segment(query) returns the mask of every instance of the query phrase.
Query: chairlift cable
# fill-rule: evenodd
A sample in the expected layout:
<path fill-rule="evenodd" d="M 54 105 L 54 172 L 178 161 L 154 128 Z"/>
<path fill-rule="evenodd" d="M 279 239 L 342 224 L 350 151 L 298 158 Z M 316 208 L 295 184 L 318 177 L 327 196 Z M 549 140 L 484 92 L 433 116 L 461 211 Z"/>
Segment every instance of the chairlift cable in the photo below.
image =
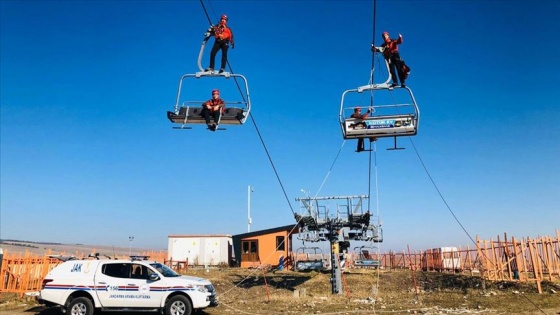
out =
<path fill-rule="evenodd" d="M 434 180 L 430 174 L 419 153 L 411 137 L 408 137 L 415 152 L 424 170 L 441 199 L 458 224 L 474 245 L 478 248 L 478 246 L 476 242 L 463 225 L 454 212 L 447 202 Z M 547 314 L 525 295 L 521 295 L 543 314 Z M 483 252 L 482 252 L 485 257 L 487 255 Z"/>
<path fill-rule="evenodd" d="M 380 229 L 379 199 L 379 185 L 378 178 L 377 155 L 377 150 L 376 141 L 373 141 L 374 155 L 375 184 L 376 209 L 377 223 L 377 229 Z M 370 158 L 369 165 L 368 194 L 368 211 L 372 210 L 371 209 L 371 152 L 372 142 L 370 142 Z M 376 23 L 376 0 L 373 0 L 373 8 L 372 43 L 372 47 L 375 47 Z M 371 66 L 371 85 L 375 84 L 374 80 L 375 64 L 375 59 L 376 53 L 372 53 Z M 380 272 L 378 268 L 376 280 L 376 298 L 379 294 Z M 370 93 L 370 106 L 374 107 L 373 106 L 373 89 Z M 377 249 L 377 259 L 381 260 L 380 259 L 380 246 L 378 242 Z M 375 307 L 374 312 L 375 314 Z"/>
<path fill-rule="evenodd" d="M 210 25 L 212 25 L 212 21 L 209 15 L 203 2 L 203 0 L 200 0 L 200 3 L 206 16 L 208 21 Z"/>
<path fill-rule="evenodd" d="M 254 118 L 252 114 L 250 112 L 249 115 L 261 142 L 271 165 L 283 192 L 285 198 L 288 203 L 293 216 L 294 215 L 295 217 L 295 212 L 290 202 L 285 189 L 273 161 L 261 134 Z"/>
<path fill-rule="evenodd" d="M 375 47 L 375 43 L 376 25 L 376 0 L 374 0 L 373 3 L 373 14 L 372 33 L 372 46 Z M 375 64 L 375 53 L 372 53 L 371 68 L 372 66 L 371 76 L 371 80 L 372 84 L 373 84 Z"/>
<path fill-rule="evenodd" d="M 293 215 L 295 216 L 295 212 L 290 202 L 285 189 L 268 150 L 254 118 L 250 112 L 249 115 L 261 142 L 273 169 L 273 170 L 280 185 L 287 202 Z M 233 77 L 239 92 L 244 102 L 247 102 L 239 84 L 236 77 Z M 201 5 L 210 25 L 212 25 L 211 19 L 202 0 L 200 0 Z M 227 64 L 232 74 L 234 73 L 229 60 L 227 60 Z M 299 220 L 296 225 L 299 224 Z"/>
<path fill-rule="evenodd" d="M 374 142 L 373 147 L 374 145 L 374 158 L 375 180 L 375 184 L 376 204 L 377 228 L 381 229 L 380 219 L 379 202 L 379 189 L 378 176 L 377 153 L 377 148 L 376 143 L 378 142 Z M 378 270 L 376 280 L 376 298 L 379 294 L 379 290 L 380 276 L 379 268 Z M 381 243 L 377 243 L 377 259 L 381 261 L 380 251 Z"/>
<path fill-rule="evenodd" d="M 316 198 L 318 195 L 319 194 L 331 173 L 337 160 L 340 155 L 345 144 L 346 140 L 343 140 L 343 142 L 338 152 L 335 157 L 334 161 L 332 162 L 331 166 L 328 171 L 315 196 Z"/>

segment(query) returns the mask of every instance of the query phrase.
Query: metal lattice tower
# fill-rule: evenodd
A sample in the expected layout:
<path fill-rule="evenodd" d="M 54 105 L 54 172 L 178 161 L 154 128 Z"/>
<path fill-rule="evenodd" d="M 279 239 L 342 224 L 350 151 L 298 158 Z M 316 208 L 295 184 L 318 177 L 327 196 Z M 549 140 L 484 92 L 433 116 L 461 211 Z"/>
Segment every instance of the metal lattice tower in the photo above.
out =
<path fill-rule="evenodd" d="M 383 239 L 380 225 L 371 222 L 372 215 L 369 210 L 364 211 L 362 206 L 369 197 L 365 195 L 351 196 L 314 197 L 298 198 L 294 199 L 300 203 L 301 207 L 300 214 L 295 213 L 295 218 L 299 226 L 299 239 L 310 242 L 329 241 L 331 250 L 331 266 L 332 274 L 331 281 L 333 294 L 342 294 L 342 286 L 341 269 L 339 263 L 339 252 L 348 248 L 350 241 L 359 241 L 382 242 Z M 336 201 L 336 208 L 331 212 L 328 205 L 330 201 Z"/>

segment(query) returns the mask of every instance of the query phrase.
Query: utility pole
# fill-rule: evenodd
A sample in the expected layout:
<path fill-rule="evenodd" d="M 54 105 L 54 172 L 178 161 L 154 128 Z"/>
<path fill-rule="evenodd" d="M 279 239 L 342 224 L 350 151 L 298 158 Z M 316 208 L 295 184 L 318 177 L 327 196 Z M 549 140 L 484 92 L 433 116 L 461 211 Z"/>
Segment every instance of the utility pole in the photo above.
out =
<path fill-rule="evenodd" d="M 134 236 L 129 236 L 129 256 L 133 256 L 131 254 L 131 245 L 134 238 Z"/>
<path fill-rule="evenodd" d="M 249 185 L 248 186 L 248 211 L 247 224 L 248 224 L 247 228 L 247 232 L 250 232 L 250 225 L 252 224 L 251 213 L 250 215 L 251 203 L 251 192 L 254 192 L 254 188 Z"/>

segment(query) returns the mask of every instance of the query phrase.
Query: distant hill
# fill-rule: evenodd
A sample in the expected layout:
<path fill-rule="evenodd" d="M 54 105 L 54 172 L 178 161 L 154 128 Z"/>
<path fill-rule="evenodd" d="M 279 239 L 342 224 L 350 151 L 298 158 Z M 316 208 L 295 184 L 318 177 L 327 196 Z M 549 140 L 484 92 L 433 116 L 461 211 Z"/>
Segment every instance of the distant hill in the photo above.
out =
<path fill-rule="evenodd" d="M 103 245 L 66 244 L 49 242 L 37 242 L 17 240 L 7 239 L 0 239 L 0 248 L 6 253 L 26 253 L 26 252 L 39 255 L 50 254 L 56 255 L 61 254 L 80 256 L 87 256 L 88 254 L 95 253 L 112 256 L 117 255 L 138 255 L 143 253 L 153 251 L 158 252 L 166 250 L 156 249 L 120 247 Z"/>

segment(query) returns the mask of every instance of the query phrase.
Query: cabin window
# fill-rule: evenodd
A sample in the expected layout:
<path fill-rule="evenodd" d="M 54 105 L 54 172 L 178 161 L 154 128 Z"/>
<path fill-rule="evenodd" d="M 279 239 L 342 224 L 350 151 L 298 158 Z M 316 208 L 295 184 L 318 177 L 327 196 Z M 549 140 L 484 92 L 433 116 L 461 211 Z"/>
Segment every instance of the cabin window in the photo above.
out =
<path fill-rule="evenodd" d="M 283 236 L 277 236 L 276 239 L 276 250 L 279 251 L 285 251 L 285 237 Z"/>

